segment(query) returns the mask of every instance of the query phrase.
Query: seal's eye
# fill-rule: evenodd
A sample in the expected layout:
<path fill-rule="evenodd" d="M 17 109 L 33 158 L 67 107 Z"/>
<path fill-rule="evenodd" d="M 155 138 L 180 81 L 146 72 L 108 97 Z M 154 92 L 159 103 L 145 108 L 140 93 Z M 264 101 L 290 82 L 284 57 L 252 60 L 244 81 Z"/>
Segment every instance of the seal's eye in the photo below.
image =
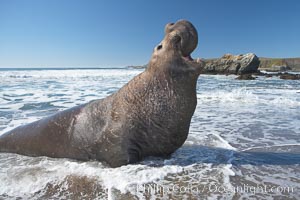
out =
<path fill-rule="evenodd" d="M 163 47 L 162 46 L 161 44 L 157 46 L 157 50 L 159 50 Z"/>

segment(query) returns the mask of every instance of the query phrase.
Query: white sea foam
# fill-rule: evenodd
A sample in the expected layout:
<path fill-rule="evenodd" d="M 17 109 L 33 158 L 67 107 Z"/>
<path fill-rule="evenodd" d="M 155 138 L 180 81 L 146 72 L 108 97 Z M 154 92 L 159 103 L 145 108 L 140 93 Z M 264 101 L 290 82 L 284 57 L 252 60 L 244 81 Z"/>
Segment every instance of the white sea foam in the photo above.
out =
<path fill-rule="evenodd" d="M 246 88 L 237 88 L 239 89 L 234 89 L 231 91 L 221 91 L 223 90 L 201 93 L 197 94 L 198 101 L 201 102 L 205 103 L 209 102 L 216 103 L 239 103 L 241 104 L 246 103 L 250 105 L 257 104 L 271 104 L 278 107 L 287 106 L 300 107 L 300 97 L 298 94 L 297 96 L 297 91 L 280 91 L 278 95 L 274 96 L 275 94 L 273 93 L 277 90 L 259 91 L 252 91 Z M 262 94 L 262 92 L 267 92 L 265 93 L 270 94 L 273 96 L 263 96 L 266 94 Z M 286 95 L 282 95 L 283 92 Z"/>
<path fill-rule="evenodd" d="M 258 97 L 255 95 L 250 91 L 245 88 L 240 88 L 242 89 L 234 89 L 234 90 L 230 92 L 226 91 L 219 91 L 209 92 L 201 94 L 198 94 L 197 97 L 200 101 L 204 101 L 215 102 L 213 101 L 225 103 L 228 102 L 241 102 L 246 103 L 256 101 Z"/>
<path fill-rule="evenodd" d="M 1 178 L 0 185 L 0 194 L 5 194 L 11 196 L 22 196 L 41 191 L 46 187 L 47 183 L 62 183 L 66 177 L 70 175 L 85 176 L 95 178 L 102 183 L 105 188 L 110 189 L 114 188 L 124 193 L 129 191 L 131 185 L 140 185 L 154 181 L 158 181 L 169 174 L 174 174 L 182 172 L 183 168 L 179 166 L 175 166 L 169 165 L 160 167 L 160 168 L 141 165 L 130 165 L 117 168 L 108 168 L 97 162 L 88 162 L 80 163 L 63 159 L 54 159 L 42 157 L 40 158 L 29 158 L 24 156 L 9 154 L 1 154 L 0 159 L 2 161 L 0 174 Z"/>

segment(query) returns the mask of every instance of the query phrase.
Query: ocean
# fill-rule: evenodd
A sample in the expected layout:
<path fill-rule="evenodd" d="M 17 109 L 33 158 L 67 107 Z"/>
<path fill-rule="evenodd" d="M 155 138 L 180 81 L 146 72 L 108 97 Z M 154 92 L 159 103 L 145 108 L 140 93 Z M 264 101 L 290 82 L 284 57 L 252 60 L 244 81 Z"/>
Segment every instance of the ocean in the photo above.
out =
<path fill-rule="evenodd" d="M 0 199 L 275 199 L 300 199 L 300 82 L 293 80 L 282 80 L 277 77 L 259 77 L 255 80 L 244 81 L 236 80 L 234 75 L 201 75 L 198 80 L 197 89 L 197 107 L 191 122 L 189 135 L 184 145 L 167 159 L 151 157 L 139 163 L 115 168 L 110 168 L 98 161 L 83 162 L 69 159 L 59 159 L 44 157 L 30 157 L 6 153 L 0 153 Z M 96 99 L 103 98 L 115 92 L 135 76 L 144 70 L 138 69 L 0 69 L 0 134 L 21 125 L 29 123 L 68 108 Z"/>

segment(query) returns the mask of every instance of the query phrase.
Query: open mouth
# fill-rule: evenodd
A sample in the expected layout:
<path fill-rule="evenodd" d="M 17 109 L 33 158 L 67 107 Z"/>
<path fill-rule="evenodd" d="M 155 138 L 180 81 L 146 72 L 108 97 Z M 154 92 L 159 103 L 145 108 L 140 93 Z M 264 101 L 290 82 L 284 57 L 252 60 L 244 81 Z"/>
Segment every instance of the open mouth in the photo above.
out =
<path fill-rule="evenodd" d="M 190 56 L 192 55 L 187 55 L 189 56 L 183 56 L 183 59 L 186 61 L 196 63 L 202 63 L 203 61 L 199 58 L 194 59 Z"/>

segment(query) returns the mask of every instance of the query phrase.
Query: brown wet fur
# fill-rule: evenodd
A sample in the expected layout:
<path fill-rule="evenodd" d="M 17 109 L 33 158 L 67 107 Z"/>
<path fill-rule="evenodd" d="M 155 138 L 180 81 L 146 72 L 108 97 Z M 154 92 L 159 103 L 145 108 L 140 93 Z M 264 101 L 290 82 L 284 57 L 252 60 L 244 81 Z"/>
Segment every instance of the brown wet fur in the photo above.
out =
<path fill-rule="evenodd" d="M 197 105 L 196 92 L 197 79 L 202 69 L 202 64 L 189 61 L 183 58 L 189 55 L 196 48 L 198 40 L 197 31 L 191 23 L 183 19 L 173 24 L 167 24 L 165 30 L 165 36 L 161 43 L 155 48 L 148 66 L 146 70 L 135 77 L 115 93 L 103 99 L 93 101 L 58 113 L 27 125 L 18 127 L 0 136 L 0 151 L 15 153 L 32 156 L 45 156 L 61 158 L 69 158 L 81 160 L 87 160 L 94 159 L 105 162 L 114 167 L 137 162 L 148 156 L 166 156 L 171 154 L 185 142 L 188 134 L 191 119 Z"/>

